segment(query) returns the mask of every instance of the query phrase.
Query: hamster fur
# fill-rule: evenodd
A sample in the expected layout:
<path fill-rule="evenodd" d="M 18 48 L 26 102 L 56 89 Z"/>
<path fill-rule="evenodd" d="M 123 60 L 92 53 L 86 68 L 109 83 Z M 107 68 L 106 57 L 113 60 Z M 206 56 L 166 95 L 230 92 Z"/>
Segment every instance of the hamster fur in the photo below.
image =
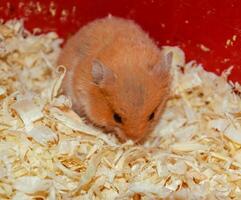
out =
<path fill-rule="evenodd" d="M 172 78 L 170 72 L 170 68 L 172 60 L 172 53 L 164 54 L 142 28 L 133 21 L 111 16 L 105 18 L 94 20 L 83 27 L 67 41 L 59 57 L 58 64 L 66 66 L 67 70 L 67 74 L 64 80 L 63 87 L 65 94 L 71 97 L 73 104 L 73 108 L 80 116 L 84 116 L 90 122 L 108 132 L 115 132 L 122 140 L 131 139 L 134 141 L 139 141 L 145 138 L 153 129 L 160 119 L 162 113 L 170 93 L 170 87 Z"/>

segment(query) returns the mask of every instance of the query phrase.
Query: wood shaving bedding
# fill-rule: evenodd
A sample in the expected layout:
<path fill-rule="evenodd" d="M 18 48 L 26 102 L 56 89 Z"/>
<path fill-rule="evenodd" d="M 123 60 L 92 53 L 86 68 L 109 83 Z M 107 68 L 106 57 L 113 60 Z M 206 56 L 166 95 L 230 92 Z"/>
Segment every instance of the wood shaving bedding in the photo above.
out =
<path fill-rule="evenodd" d="M 13 20 L 0 25 L 0 199 L 26 200 L 33 199 L 44 199 L 48 200 L 63 199 L 144 199 L 241 199 L 241 111 L 240 88 L 239 84 L 227 83 L 228 70 L 220 77 L 206 71 L 194 61 L 184 64 L 184 54 L 178 47 L 164 47 L 175 52 L 175 59 L 172 71 L 174 77 L 173 90 L 173 96 L 168 102 L 166 110 L 160 122 L 154 132 L 143 145 L 136 145 L 131 141 L 122 144 L 112 135 L 108 135 L 95 128 L 86 125 L 71 109 L 71 100 L 60 94 L 60 85 L 66 69 L 54 67 L 60 50 L 61 39 L 53 32 L 36 36 L 25 30 L 22 21 Z"/>

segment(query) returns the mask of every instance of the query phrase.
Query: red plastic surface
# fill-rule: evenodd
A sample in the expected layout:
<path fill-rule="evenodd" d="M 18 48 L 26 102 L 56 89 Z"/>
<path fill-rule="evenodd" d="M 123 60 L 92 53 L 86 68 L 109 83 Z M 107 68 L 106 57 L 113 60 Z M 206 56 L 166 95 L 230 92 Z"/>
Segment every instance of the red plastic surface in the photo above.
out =
<path fill-rule="evenodd" d="M 6 19 L 19 18 L 24 18 L 26 27 L 31 30 L 36 27 L 40 27 L 44 32 L 51 31 L 55 31 L 62 37 L 66 38 L 75 32 L 79 27 L 96 18 L 105 16 L 109 14 L 120 16 L 133 19 L 137 22 L 157 41 L 159 45 L 178 45 L 185 50 L 188 60 L 194 59 L 202 63 L 207 70 L 215 72 L 219 74 L 222 70 L 232 65 L 235 67 L 231 76 L 231 80 L 241 82 L 241 61 L 240 57 L 241 41 L 241 0 L 136 0 L 54 0 L 50 1 L 46 0 L 0 0 L 0 18 Z M 206 46 L 210 51 L 206 51 Z"/>

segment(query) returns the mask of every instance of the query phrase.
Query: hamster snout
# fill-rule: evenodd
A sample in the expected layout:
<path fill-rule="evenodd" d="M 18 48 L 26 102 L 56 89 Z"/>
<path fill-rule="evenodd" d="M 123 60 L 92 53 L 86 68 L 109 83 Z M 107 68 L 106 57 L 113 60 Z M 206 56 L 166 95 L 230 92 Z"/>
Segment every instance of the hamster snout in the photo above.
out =
<path fill-rule="evenodd" d="M 137 24 L 132 21 L 114 17 L 105 17 L 107 18 L 98 19 L 86 25 L 67 41 L 59 57 L 58 63 L 67 67 L 67 74 L 64 80 L 63 89 L 66 95 L 71 97 L 73 104 L 73 108 L 80 116 L 84 116 L 95 125 L 107 131 L 115 132 L 121 139 L 131 139 L 134 141 L 138 141 L 144 138 L 151 132 L 159 120 L 164 109 L 165 105 L 170 93 L 170 86 L 172 79 L 170 72 L 170 68 L 172 60 L 172 53 L 163 53 L 143 30 Z"/>

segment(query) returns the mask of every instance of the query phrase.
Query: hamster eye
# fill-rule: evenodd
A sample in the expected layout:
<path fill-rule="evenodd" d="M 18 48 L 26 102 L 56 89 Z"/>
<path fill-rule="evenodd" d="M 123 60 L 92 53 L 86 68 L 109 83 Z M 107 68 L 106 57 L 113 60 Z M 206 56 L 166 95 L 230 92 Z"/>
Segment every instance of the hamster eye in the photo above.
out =
<path fill-rule="evenodd" d="M 148 120 L 151 121 L 154 117 L 155 113 L 153 112 L 149 115 Z"/>
<path fill-rule="evenodd" d="M 122 119 L 121 116 L 116 113 L 114 113 L 113 118 L 115 121 L 115 122 L 119 123 L 122 123 Z"/>

